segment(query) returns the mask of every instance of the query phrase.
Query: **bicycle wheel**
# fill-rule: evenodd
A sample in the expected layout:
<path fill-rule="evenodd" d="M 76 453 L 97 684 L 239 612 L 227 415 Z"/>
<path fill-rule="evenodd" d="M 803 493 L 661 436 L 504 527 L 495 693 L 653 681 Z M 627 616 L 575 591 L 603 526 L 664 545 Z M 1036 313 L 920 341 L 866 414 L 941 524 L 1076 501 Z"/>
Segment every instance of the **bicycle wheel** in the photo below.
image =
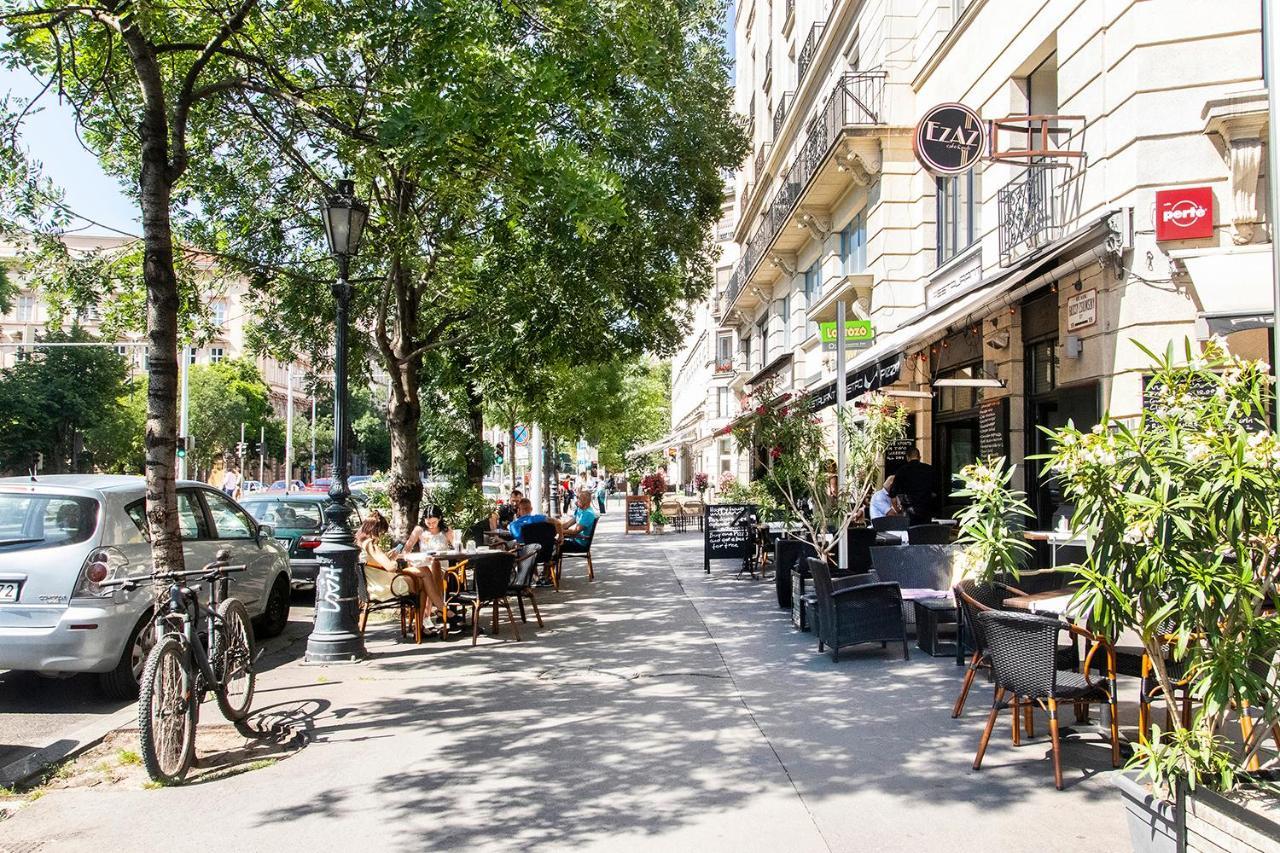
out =
<path fill-rule="evenodd" d="M 194 678 L 189 654 L 184 640 L 174 635 L 166 635 L 150 652 L 141 678 L 138 705 L 139 730 L 143 763 L 149 776 L 154 781 L 170 785 L 182 780 L 194 761 L 197 700 L 194 694 Z"/>
<path fill-rule="evenodd" d="M 213 687 L 219 708 L 226 719 L 236 723 L 247 717 L 251 706 L 255 682 L 253 633 L 247 609 L 238 599 L 228 598 L 218 606 L 219 626 L 211 631 L 211 656 L 212 667 L 221 684 Z"/>

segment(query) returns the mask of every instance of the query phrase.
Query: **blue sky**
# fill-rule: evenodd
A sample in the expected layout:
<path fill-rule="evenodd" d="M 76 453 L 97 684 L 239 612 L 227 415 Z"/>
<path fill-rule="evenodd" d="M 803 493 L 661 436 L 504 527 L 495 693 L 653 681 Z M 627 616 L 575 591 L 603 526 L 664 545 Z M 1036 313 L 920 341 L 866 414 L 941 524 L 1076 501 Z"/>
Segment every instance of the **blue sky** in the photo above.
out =
<path fill-rule="evenodd" d="M 103 172 L 96 157 L 84 149 L 75 136 L 72 110 L 47 93 L 41 100 L 42 111 L 28 117 L 24 124 L 23 140 L 31 155 L 42 163 L 46 175 L 64 190 L 67 205 L 77 213 L 100 224 L 81 223 L 83 233 L 104 234 L 114 229 L 133 234 L 140 234 L 140 216 L 137 206 L 122 192 L 120 184 Z M 0 89 L 16 97 L 28 98 L 40 91 L 40 85 L 24 71 L 0 68 Z M 735 48 L 732 33 L 734 3 L 729 3 L 726 10 L 725 38 L 731 57 Z"/>

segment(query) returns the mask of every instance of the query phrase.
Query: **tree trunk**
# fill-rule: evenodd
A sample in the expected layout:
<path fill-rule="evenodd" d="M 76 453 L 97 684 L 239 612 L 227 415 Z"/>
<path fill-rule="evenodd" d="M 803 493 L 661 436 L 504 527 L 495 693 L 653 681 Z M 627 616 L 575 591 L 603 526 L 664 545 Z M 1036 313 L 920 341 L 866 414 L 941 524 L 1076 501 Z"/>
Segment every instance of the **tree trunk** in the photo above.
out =
<path fill-rule="evenodd" d="M 179 293 L 175 269 L 170 218 L 171 184 L 169 180 L 165 120 L 162 105 L 150 106 L 140 128 L 142 136 L 140 187 L 144 249 L 143 275 L 147 293 L 146 311 L 149 363 L 145 441 L 146 463 L 146 509 L 150 533 L 153 568 L 158 571 L 181 570 L 184 565 L 175 491 L 178 375 L 177 328 Z"/>
<path fill-rule="evenodd" d="M 409 535 L 417 521 L 423 495 L 418 438 L 421 410 L 417 381 L 417 372 L 409 362 L 398 362 L 392 371 L 392 393 L 388 403 L 388 425 L 391 452 L 389 494 L 392 504 L 391 530 L 393 538 L 403 541 Z"/>
<path fill-rule="evenodd" d="M 516 424 L 513 418 L 509 422 L 509 427 L 508 434 L 509 440 L 508 445 L 510 457 L 511 469 L 511 486 L 512 492 L 518 488 L 517 481 L 516 444 Z"/>
<path fill-rule="evenodd" d="M 466 454 L 466 469 L 467 481 L 477 489 L 482 488 L 485 471 L 483 422 L 483 398 L 479 388 L 473 381 L 467 380 L 466 389 L 468 408 L 468 427 L 472 440 L 468 446 Z"/>

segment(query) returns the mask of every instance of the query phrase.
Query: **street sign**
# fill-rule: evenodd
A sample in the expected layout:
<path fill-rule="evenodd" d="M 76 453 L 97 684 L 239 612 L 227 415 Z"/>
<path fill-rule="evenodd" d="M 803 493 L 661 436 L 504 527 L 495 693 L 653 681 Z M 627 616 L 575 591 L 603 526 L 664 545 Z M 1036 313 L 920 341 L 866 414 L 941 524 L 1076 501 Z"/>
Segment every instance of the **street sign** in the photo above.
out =
<path fill-rule="evenodd" d="M 529 431 L 527 426 L 523 425 L 517 425 L 513 432 L 514 440 L 517 445 L 527 445 L 529 438 Z"/>
<path fill-rule="evenodd" d="M 845 320 L 845 336 L 846 346 L 851 349 L 865 349 L 871 346 L 875 337 L 875 330 L 870 320 Z M 834 351 L 836 347 L 837 335 L 836 322 L 821 322 L 819 326 L 819 336 L 824 351 Z"/>

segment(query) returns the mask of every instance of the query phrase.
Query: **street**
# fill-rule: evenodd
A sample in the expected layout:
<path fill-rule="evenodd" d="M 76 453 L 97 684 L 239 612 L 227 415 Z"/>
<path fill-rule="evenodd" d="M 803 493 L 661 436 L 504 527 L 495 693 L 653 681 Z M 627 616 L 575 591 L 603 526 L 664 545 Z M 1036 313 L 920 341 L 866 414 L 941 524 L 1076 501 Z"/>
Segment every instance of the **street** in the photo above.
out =
<path fill-rule="evenodd" d="M 295 849 L 540 849 L 873 850 L 984 849 L 998 836 L 1004 850 L 1118 850 L 1123 838 L 1122 811 L 1106 779 L 1108 751 L 1096 737 L 1069 742 L 1064 751 L 1067 790 L 1054 791 L 1045 730 L 1014 751 L 1003 726 L 980 774 L 969 769 L 985 715 L 975 687 L 974 708 L 958 721 L 948 715 L 963 672 L 949 659 L 915 655 L 908 663 L 875 647 L 847 652 L 838 664 L 816 651 L 812 635 L 795 632 L 774 600 L 772 583 L 735 578 L 729 563 L 702 574 L 700 535 L 624 536 L 620 514 L 609 513 L 597 538 L 596 582 L 571 571 L 562 593 L 538 590 L 546 628 L 523 623 L 518 644 L 504 625 L 499 637 L 403 644 L 386 622 L 370 633 L 370 660 L 357 665 L 314 667 L 286 661 L 259 678 L 254 723 L 284 722 L 305 732 L 309 744 L 288 760 L 227 779 L 157 791 L 118 785 L 52 791 L 18 811 L 4 826 L 10 850 L 40 841 L 44 850 L 184 850 L 217 836 L 220 850 Z M 221 723 L 211 706 L 201 724 Z"/>

